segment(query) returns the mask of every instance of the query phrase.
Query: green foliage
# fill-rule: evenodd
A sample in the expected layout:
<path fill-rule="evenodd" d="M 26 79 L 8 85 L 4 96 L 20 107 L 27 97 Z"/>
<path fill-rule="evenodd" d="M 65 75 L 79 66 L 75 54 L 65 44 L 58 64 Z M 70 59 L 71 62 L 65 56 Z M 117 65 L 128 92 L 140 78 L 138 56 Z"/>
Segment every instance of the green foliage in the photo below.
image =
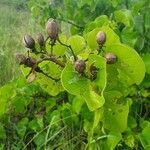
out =
<path fill-rule="evenodd" d="M 56 40 L 49 37 L 45 40 L 43 48 L 36 42 L 36 46 L 29 52 L 29 56 L 24 55 L 25 59 L 22 63 L 21 69 L 24 76 L 13 81 L 0 88 L 0 104 L 2 108 L 0 112 L 1 121 L 0 126 L 0 144 L 3 143 L 0 148 L 7 149 L 7 142 L 12 149 L 93 149 L 111 150 L 116 149 L 144 149 L 148 150 L 150 146 L 150 138 L 149 134 L 150 130 L 149 115 L 149 100 L 150 94 L 149 89 L 150 85 L 149 78 L 149 55 L 148 51 L 149 41 L 149 30 L 150 28 L 148 10 L 149 10 L 148 0 L 133 0 L 129 1 L 117 0 L 108 1 L 90 0 L 91 1 L 83 0 L 75 1 L 67 0 L 43 1 L 36 1 L 30 0 L 28 4 L 34 17 L 43 25 L 50 16 L 58 20 L 58 24 L 63 27 L 67 32 L 58 33 Z M 96 36 L 99 31 L 105 32 L 106 36 L 106 42 L 102 45 L 98 45 Z M 108 59 L 105 55 L 109 53 L 117 59 L 111 63 L 108 63 Z M 30 62 L 30 58 L 34 58 L 36 63 Z M 138 53 L 141 53 L 142 59 Z M 78 60 L 83 60 L 78 63 Z"/>

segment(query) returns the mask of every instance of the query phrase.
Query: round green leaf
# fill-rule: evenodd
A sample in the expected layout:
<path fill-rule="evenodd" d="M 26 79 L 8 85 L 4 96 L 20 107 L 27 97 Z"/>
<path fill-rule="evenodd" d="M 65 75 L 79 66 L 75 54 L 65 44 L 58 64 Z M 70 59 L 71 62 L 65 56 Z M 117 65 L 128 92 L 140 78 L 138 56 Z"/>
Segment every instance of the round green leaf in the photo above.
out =
<path fill-rule="evenodd" d="M 82 36 L 76 35 L 73 36 L 68 39 L 68 44 L 71 45 L 72 48 L 75 53 L 75 54 L 79 54 L 86 46 L 85 40 Z"/>
<path fill-rule="evenodd" d="M 116 65 L 117 68 L 119 73 L 123 80 L 124 79 L 126 83 L 130 85 L 133 84 L 140 84 L 144 77 L 145 73 L 145 67 L 144 63 L 141 58 L 136 51 L 132 48 L 122 44 L 114 44 L 106 47 L 106 52 L 111 52 L 116 55 L 118 59 Z"/>
<path fill-rule="evenodd" d="M 67 49 L 66 47 L 62 45 L 57 41 L 53 48 L 53 51 L 55 55 L 63 55 Z M 66 43 L 67 39 L 65 35 L 60 35 L 59 38 L 62 43 Z"/>
<path fill-rule="evenodd" d="M 65 89 L 71 94 L 78 96 L 84 99 L 87 104 L 89 109 L 92 111 L 98 109 L 98 108 L 103 106 L 104 102 L 104 98 L 95 92 L 93 88 L 91 83 L 90 83 L 89 79 L 86 78 L 78 74 L 74 69 L 72 64 L 68 63 L 62 72 L 61 79 L 62 84 Z"/>
<path fill-rule="evenodd" d="M 109 102 L 110 103 L 106 103 L 104 110 L 104 127 L 111 131 L 121 132 L 125 131 L 125 130 L 127 127 L 127 121 L 129 110 L 129 106 L 128 102 L 125 104 L 116 104 Z M 106 99 L 107 102 L 107 99 L 111 99 L 108 97 Z"/>
<path fill-rule="evenodd" d="M 113 43 L 113 44 L 116 43 L 120 43 L 120 41 L 118 35 L 110 28 L 106 26 L 104 26 L 100 28 L 96 28 L 90 32 L 85 35 L 85 40 L 86 38 L 87 43 L 90 48 L 96 50 L 94 49 L 98 49 L 98 45 L 96 40 L 96 36 L 99 31 L 104 31 L 106 34 L 106 43 L 104 44 L 105 46 L 109 45 Z"/>

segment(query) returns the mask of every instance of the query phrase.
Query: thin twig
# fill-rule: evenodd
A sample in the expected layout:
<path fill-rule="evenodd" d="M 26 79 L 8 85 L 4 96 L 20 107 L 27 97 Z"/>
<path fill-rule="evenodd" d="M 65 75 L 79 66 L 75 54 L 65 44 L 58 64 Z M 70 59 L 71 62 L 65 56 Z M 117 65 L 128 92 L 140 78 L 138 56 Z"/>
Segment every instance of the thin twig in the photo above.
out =
<path fill-rule="evenodd" d="M 61 79 L 57 79 L 47 74 L 41 70 L 40 71 L 39 73 L 41 73 L 47 77 L 55 81 L 56 82 L 57 82 Z"/>
<path fill-rule="evenodd" d="M 51 45 L 50 52 L 50 56 L 53 55 L 53 46 L 55 45 L 56 41 L 57 40 L 51 40 L 50 47 Z"/>
<path fill-rule="evenodd" d="M 53 55 L 49 56 L 51 57 L 45 57 L 38 61 L 37 60 L 37 65 L 44 61 L 51 61 L 55 63 L 56 64 L 57 64 L 63 68 L 65 67 L 65 64 L 61 61 L 60 61 Z"/>
<path fill-rule="evenodd" d="M 70 49 L 75 61 L 77 60 L 77 57 L 74 52 L 71 46 L 72 45 L 68 45 L 63 43 L 58 39 L 56 40 L 62 45 Z"/>
<path fill-rule="evenodd" d="M 56 82 L 57 82 L 61 79 L 57 79 L 49 75 L 42 70 L 36 65 L 34 66 L 33 66 L 27 75 L 26 78 L 28 78 L 31 73 L 35 71 L 40 73 L 53 80 Z"/>
<path fill-rule="evenodd" d="M 83 30 L 84 28 L 84 27 L 76 24 L 68 20 L 63 19 L 61 18 L 56 19 L 70 24 L 74 26 Z"/>

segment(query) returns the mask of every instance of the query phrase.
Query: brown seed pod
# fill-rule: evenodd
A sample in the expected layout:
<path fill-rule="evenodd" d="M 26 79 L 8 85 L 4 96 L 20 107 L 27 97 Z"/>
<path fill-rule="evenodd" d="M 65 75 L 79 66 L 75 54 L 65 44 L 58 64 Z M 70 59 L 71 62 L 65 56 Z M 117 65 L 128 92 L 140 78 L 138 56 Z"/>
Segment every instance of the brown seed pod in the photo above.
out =
<path fill-rule="evenodd" d="M 81 74 L 84 73 L 85 69 L 86 69 L 86 65 L 84 61 L 82 60 L 77 60 L 74 65 L 76 71 Z"/>
<path fill-rule="evenodd" d="M 25 64 L 27 67 L 31 67 L 31 68 L 35 65 L 36 65 L 37 62 L 35 58 L 29 57 L 27 58 L 26 59 Z"/>
<path fill-rule="evenodd" d="M 23 42 L 25 46 L 26 47 L 30 49 L 34 49 L 35 45 L 35 41 L 34 40 L 31 36 L 27 34 L 27 35 L 24 36 L 23 41 Z"/>
<path fill-rule="evenodd" d="M 114 64 L 117 60 L 117 56 L 112 53 L 108 53 L 105 55 L 106 61 L 107 59 L 107 64 Z"/>
<path fill-rule="evenodd" d="M 20 64 L 20 65 L 25 64 L 26 58 L 26 56 L 25 55 L 20 53 L 17 53 L 15 54 L 16 62 Z"/>
<path fill-rule="evenodd" d="M 54 20 L 53 18 L 52 20 L 48 20 L 47 24 L 46 25 L 46 30 L 48 35 L 52 40 L 56 40 L 58 37 L 58 29 L 59 31 L 57 24 Z"/>
<path fill-rule="evenodd" d="M 101 31 L 99 31 L 96 36 L 96 40 L 100 47 L 104 46 L 103 45 L 106 41 L 106 36 L 105 32 Z"/>
<path fill-rule="evenodd" d="M 40 46 L 44 46 L 45 42 L 44 40 L 44 36 L 40 33 L 37 33 L 36 35 L 36 39 Z"/>
<path fill-rule="evenodd" d="M 92 63 L 90 67 L 90 73 L 91 75 L 90 76 L 91 80 L 95 80 L 97 78 L 97 74 L 99 69 L 95 66 L 94 67 L 94 63 Z"/>

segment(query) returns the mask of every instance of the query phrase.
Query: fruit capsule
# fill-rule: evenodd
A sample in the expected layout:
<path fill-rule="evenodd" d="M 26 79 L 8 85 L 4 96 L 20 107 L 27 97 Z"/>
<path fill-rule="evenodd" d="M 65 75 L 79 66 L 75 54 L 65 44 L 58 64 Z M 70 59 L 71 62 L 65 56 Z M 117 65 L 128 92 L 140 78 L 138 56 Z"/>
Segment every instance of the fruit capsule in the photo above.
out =
<path fill-rule="evenodd" d="M 117 60 L 116 54 L 115 56 L 113 53 L 108 53 L 105 55 L 106 61 L 107 59 L 107 64 L 114 64 Z"/>
<path fill-rule="evenodd" d="M 40 46 L 44 46 L 45 42 L 44 40 L 44 36 L 40 33 L 37 33 L 36 38 L 36 39 Z"/>
<path fill-rule="evenodd" d="M 50 38 L 50 39 L 55 40 L 58 38 L 58 28 L 57 24 L 54 20 L 53 18 L 52 20 L 48 20 L 47 24 L 46 25 L 46 31 L 48 35 Z"/>
<path fill-rule="evenodd" d="M 31 36 L 27 34 L 27 35 L 24 36 L 23 41 L 23 42 L 25 46 L 26 47 L 30 49 L 34 49 L 35 45 L 35 41 L 34 40 Z"/>
<path fill-rule="evenodd" d="M 103 45 L 106 41 L 106 36 L 105 32 L 101 31 L 99 31 L 96 36 L 96 40 L 99 46 L 102 47 Z"/>
<path fill-rule="evenodd" d="M 77 60 L 74 65 L 75 69 L 77 72 L 82 74 L 83 73 L 84 73 L 85 68 L 86 70 L 86 65 L 84 61 L 82 60 Z"/>

